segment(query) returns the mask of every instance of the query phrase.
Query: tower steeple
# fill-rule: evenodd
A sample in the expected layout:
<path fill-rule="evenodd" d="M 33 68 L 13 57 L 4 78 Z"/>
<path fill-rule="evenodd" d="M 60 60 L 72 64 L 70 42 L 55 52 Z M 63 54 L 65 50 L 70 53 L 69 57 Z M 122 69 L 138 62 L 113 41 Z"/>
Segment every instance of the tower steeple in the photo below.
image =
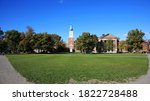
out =
<path fill-rule="evenodd" d="M 70 31 L 73 31 L 73 28 L 71 23 L 70 27 Z"/>
<path fill-rule="evenodd" d="M 68 47 L 71 53 L 72 51 L 73 53 L 74 47 L 74 41 L 73 30 L 72 23 L 70 26 L 69 34 L 68 43 Z"/>
<path fill-rule="evenodd" d="M 71 23 L 70 27 L 69 36 L 69 38 L 73 38 L 73 28 Z"/>

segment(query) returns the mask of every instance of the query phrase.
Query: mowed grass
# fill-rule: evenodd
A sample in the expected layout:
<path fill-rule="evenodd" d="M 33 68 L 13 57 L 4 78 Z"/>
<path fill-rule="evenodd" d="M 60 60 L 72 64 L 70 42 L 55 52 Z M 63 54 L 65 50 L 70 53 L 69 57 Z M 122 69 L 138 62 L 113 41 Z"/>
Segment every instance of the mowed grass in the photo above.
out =
<path fill-rule="evenodd" d="M 9 55 L 7 56 L 11 63 L 17 71 L 25 77 L 28 79 L 26 80 L 36 83 L 68 83 L 70 79 L 72 79 L 80 82 L 82 81 L 86 81 L 94 79 L 96 79 L 100 81 L 110 81 L 123 82 L 128 79 L 134 77 L 138 77 L 141 75 L 146 74 L 146 73 L 148 69 L 148 59 L 146 55 L 140 54 L 28 54 L 24 55 Z"/>

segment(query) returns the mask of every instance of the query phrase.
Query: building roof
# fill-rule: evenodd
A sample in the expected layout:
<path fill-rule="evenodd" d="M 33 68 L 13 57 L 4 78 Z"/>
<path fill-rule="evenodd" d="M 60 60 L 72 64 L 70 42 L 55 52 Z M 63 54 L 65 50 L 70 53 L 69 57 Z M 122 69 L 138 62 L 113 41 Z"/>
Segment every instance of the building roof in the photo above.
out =
<path fill-rule="evenodd" d="M 103 39 L 119 39 L 117 37 L 111 34 L 108 34 L 104 35 L 98 38 L 102 40 Z"/>

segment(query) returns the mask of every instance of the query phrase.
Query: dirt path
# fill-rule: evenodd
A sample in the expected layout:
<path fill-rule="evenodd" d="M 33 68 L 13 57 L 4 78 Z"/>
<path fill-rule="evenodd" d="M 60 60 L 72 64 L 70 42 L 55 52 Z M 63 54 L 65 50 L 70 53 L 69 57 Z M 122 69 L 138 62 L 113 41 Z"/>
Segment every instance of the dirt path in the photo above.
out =
<path fill-rule="evenodd" d="M 28 83 L 24 77 L 23 77 L 17 72 L 16 71 L 12 66 L 8 60 L 6 56 L 0 55 L 0 84 L 29 84 L 29 81 Z"/>
<path fill-rule="evenodd" d="M 147 74 L 142 76 L 136 80 L 129 83 L 132 84 L 150 84 L 150 54 L 146 55 L 148 56 L 149 62 L 149 68 Z"/>

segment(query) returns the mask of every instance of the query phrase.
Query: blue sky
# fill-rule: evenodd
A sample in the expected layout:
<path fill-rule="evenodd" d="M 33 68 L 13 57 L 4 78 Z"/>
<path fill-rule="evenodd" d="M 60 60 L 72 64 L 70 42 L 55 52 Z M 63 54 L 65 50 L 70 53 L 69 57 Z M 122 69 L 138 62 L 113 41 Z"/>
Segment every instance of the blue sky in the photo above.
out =
<path fill-rule="evenodd" d="M 26 31 L 26 26 L 32 26 L 37 33 L 42 32 L 54 33 L 58 34 L 63 37 L 62 38 L 63 40 L 67 42 L 67 39 L 69 35 L 69 28 L 70 24 L 72 24 L 74 29 L 74 34 L 75 38 L 76 38 L 84 32 L 89 32 L 92 34 L 96 34 L 98 37 L 104 34 L 110 33 L 117 36 L 122 40 L 126 39 L 126 35 L 128 31 L 136 28 L 140 29 L 147 34 L 143 37 L 146 39 L 150 39 L 150 0 L 0 0 L 0 27 L 5 31 L 12 29 L 15 29 L 19 31 Z"/>

